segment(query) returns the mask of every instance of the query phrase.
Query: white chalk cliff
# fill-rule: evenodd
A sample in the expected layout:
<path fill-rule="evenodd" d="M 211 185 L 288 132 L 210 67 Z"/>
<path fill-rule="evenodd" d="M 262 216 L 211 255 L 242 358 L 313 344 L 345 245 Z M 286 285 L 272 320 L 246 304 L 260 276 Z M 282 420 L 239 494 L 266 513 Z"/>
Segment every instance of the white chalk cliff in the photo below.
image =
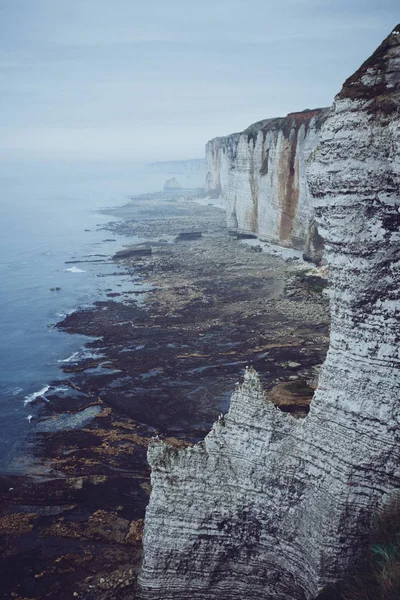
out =
<path fill-rule="evenodd" d="M 306 179 L 306 166 L 308 158 L 319 142 L 321 128 L 329 109 L 315 109 L 290 114 L 284 118 L 270 119 L 256 123 L 243 132 L 211 140 L 206 146 L 207 171 L 205 188 L 211 195 L 218 196 L 225 201 L 228 217 L 231 222 L 237 220 L 236 230 L 228 223 L 230 231 L 242 234 L 253 234 L 265 241 L 309 251 L 312 244 L 315 230 L 314 219 L 314 210 Z"/>
<path fill-rule="evenodd" d="M 254 371 L 248 370 L 243 383 L 233 394 L 229 413 L 217 422 L 203 443 L 180 451 L 159 441 L 151 444 L 147 455 L 152 469 L 152 492 L 146 515 L 143 565 L 139 580 L 142 596 L 147 600 L 253 600 L 311 600 L 324 585 L 341 577 L 355 560 L 374 513 L 400 486 L 399 420 L 400 414 L 400 319 L 399 315 L 400 259 L 400 28 L 395 29 L 366 63 L 345 83 L 330 111 L 308 169 L 308 181 L 330 265 L 331 343 L 308 417 L 299 420 L 279 410 L 267 398 Z"/>

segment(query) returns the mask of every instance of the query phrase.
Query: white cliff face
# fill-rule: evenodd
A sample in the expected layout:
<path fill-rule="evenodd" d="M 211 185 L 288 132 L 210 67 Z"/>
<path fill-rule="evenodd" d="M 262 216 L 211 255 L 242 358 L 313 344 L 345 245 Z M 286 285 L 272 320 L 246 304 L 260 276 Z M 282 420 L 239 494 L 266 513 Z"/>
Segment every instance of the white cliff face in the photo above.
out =
<path fill-rule="evenodd" d="M 236 133 L 228 136 L 215 138 L 207 143 L 205 151 L 206 161 L 206 173 L 205 190 L 215 196 L 226 200 L 229 186 L 229 174 L 235 163 L 238 143 L 240 137 L 240 133 Z"/>
<path fill-rule="evenodd" d="M 327 109 L 316 109 L 291 114 L 284 118 L 271 119 L 254 124 L 242 133 L 212 140 L 206 146 L 207 173 L 205 189 L 223 196 L 226 202 L 228 217 L 235 215 L 238 223 L 237 234 L 254 234 L 263 240 L 291 247 L 308 250 L 310 245 L 310 227 L 313 222 L 314 211 L 308 189 L 305 173 L 307 161 L 311 153 L 317 147 L 321 127 L 327 113 Z"/>
<path fill-rule="evenodd" d="M 324 237 L 330 266 L 332 327 L 330 346 L 308 417 L 299 421 L 280 411 L 267 398 L 254 371 L 247 371 L 244 383 L 234 392 L 229 413 L 216 423 L 204 443 L 181 451 L 161 443 L 151 444 L 148 456 L 152 471 L 152 493 L 146 516 L 143 565 L 140 580 L 143 598 L 150 600 L 195 599 L 311 600 L 324 585 L 340 578 L 353 563 L 370 525 L 372 514 L 400 487 L 400 297 L 400 34 L 393 33 L 346 83 L 335 101 L 308 169 L 308 180 L 315 205 L 316 219 Z"/>

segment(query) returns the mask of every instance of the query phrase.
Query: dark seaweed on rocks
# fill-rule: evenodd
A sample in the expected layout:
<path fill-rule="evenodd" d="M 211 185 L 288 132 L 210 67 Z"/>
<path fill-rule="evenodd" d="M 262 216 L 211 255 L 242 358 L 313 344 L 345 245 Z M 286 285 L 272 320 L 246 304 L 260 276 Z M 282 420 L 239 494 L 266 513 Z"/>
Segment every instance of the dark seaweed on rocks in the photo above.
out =
<path fill-rule="evenodd" d="M 291 377 L 311 378 L 326 354 L 328 319 L 326 298 L 311 291 L 308 283 L 292 277 L 294 264 L 252 249 L 228 236 L 224 212 L 214 207 L 204 206 L 166 194 L 137 197 L 130 205 L 113 210 L 113 214 L 125 220 L 109 224 L 109 230 L 145 241 L 132 249 L 152 248 L 138 259 L 134 254 L 124 257 L 124 278 L 131 278 L 137 289 L 125 294 L 119 287 L 107 289 L 109 294 L 120 294 L 121 302 L 109 300 L 70 314 L 57 326 L 67 332 L 94 336 L 88 347 L 99 356 L 63 363 L 62 386 L 69 390 L 61 395 L 53 394 L 34 408 L 38 431 L 31 436 L 29 451 L 38 463 L 37 472 L 31 477 L 12 476 L 0 478 L 0 563 L 3 597 L 11 599 L 70 600 L 75 592 L 81 600 L 133 600 L 136 596 L 135 582 L 141 556 L 141 531 L 150 489 L 146 450 L 152 437 L 158 435 L 175 449 L 203 439 L 218 414 L 226 409 L 234 385 L 247 363 L 256 365 L 268 389 Z M 298 402 L 298 397 L 281 386 L 275 392 L 276 403 L 289 412 L 291 400 Z M 257 525 L 248 517 L 246 529 L 237 528 L 237 541 L 245 532 L 250 542 Z M 203 232 L 200 238 L 173 242 L 179 232 Z M 76 427 L 67 430 L 60 428 L 66 419 Z M 89 423 L 82 418 L 88 411 L 96 415 Z M 301 363 L 294 373 L 289 363 Z"/>

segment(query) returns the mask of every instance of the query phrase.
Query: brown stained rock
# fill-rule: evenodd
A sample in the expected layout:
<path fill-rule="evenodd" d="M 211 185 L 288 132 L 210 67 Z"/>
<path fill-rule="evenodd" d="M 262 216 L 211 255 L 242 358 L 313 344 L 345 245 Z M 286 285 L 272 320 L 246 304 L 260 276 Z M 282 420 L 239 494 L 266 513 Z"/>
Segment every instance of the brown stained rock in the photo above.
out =
<path fill-rule="evenodd" d="M 62 471 L 67 474 L 78 473 L 87 478 L 90 472 L 102 470 L 108 465 L 113 466 L 117 464 L 121 465 L 121 460 L 131 461 L 130 457 L 135 453 L 138 448 L 147 448 L 149 437 L 145 437 L 137 432 L 137 425 L 132 419 L 119 417 L 118 421 L 114 421 L 111 407 L 106 407 L 100 414 L 95 417 L 90 425 L 78 431 L 47 433 L 45 438 L 49 451 L 51 447 L 51 456 L 47 456 L 46 463 L 58 472 Z M 83 486 L 83 477 L 73 479 L 73 485 L 75 488 L 79 480 Z M 100 478 L 105 476 L 99 474 L 94 474 L 90 477 Z"/>
<path fill-rule="evenodd" d="M 294 416 L 300 418 L 305 417 L 309 411 L 309 407 L 314 393 L 314 390 L 305 382 L 301 380 L 293 381 L 280 383 L 273 387 L 268 393 L 268 397 L 273 403 L 277 407 L 284 412 L 289 412 Z"/>
<path fill-rule="evenodd" d="M 79 458 L 75 457 L 71 457 L 65 459 L 59 458 L 48 460 L 47 463 L 58 470 L 63 471 L 68 474 L 74 473 L 78 469 L 89 469 L 95 467 L 99 465 L 99 461 L 95 459 L 83 457 Z M 78 478 L 79 483 L 82 479 L 82 486 L 83 484 L 83 478 Z"/>
<path fill-rule="evenodd" d="M 251 194 L 252 202 L 251 211 L 251 215 L 249 220 L 250 224 L 250 229 L 254 234 L 258 234 L 258 203 L 259 199 L 258 194 L 258 174 L 255 173 L 254 158 L 253 150 L 250 157 L 250 161 L 249 178 Z"/>
<path fill-rule="evenodd" d="M 266 145 L 267 134 L 277 136 L 282 132 L 284 139 L 280 149 L 279 166 L 278 196 L 280 209 L 280 227 L 279 240 L 284 246 L 293 244 L 292 235 L 293 226 L 296 220 L 297 208 L 300 196 L 299 177 L 299 163 L 297 154 L 299 133 L 302 127 L 306 135 L 312 120 L 316 119 L 318 129 L 327 116 L 327 109 L 307 109 L 300 112 L 290 113 L 284 118 L 269 119 L 255 123 L 242 133 L 247 136 L 250 152 L 248 168 L 250 189 L 252 202 L 249 206 L 246 216 L 246 221 L 249 225 L 250 231 L 255 234 L 259 233 L 258 220 L 258 204 L 265 202 L 265 198 L 259 197 L 258 185 L 260 176 L 266 176 L 269 171 L 270 152 Z M 262 162 L 259 173 L 255 173 L 254 166 L 254 145 L 260 132 L 263 134 L 261 154 Z"/>
<path fill-rule="evenodd" d="M 135 521 L 132 521 L 129 527 L 129 530 L 125 538 L 126 543 L 134 543 L 142 541 L 144 526 L 144 519 L 140 519 Z"/>
<path fill-rule="evenodd" d="M 300 124 L 295 121 L 295 125 L 292 133 L 285 142 L 285 146 L 282 150 L 279 162 L 279 182 L 278 186 L 279 192 L 279 201 L 281 214 L 279 239 L 283 245 L 290 243 L 290 238 L 297 209 L 300 191 L 299 186 L 299 178 L 298 159 L 296 159 L 297 143 Z"/>
<path fill-rule="evenodd" d="M 54 536 L 64 538 L 94 540 L 100 540 L 120 544 L 133 543 L 135 539 L 142 539 L 133 537 L 133 534 L 129 536 L 131 525 L 127 519 L 123 519 L 114 513 L 103 510 L 97 510 L 90 516 L 86 522 L 68 522 L 62 519 L 56 523 L 48 527 L 41 529 L 41 536 Z M 139 524 L 137 530 L 139 532 Z"/>
<path fill-rule="evenodd" d="M 162 440 L 164 441 L 164 442 L 175 448 L 180 448 L 193 447 L 193 443 L 189 442 L 185 440 L 172 437 L 168 437 Z"/>
<path fill-rule="evenodd" d="M 95 433 L 102 440 L 100 446 L 95 446 L 91 449 L 95 454 L 102 455 L 112 455 L 116 456 L 127 453 L 132 454 L 135 450 L 135 446 L 139 446 L 148 447 L 149 439 L 131 431 L 124 431 L 125 428 L 123 424 L 121 429 L 114 428 L 115 423 L 113 429 L 97 429 Z"/>
<path fill-rule="evenodd" d="M 37 517 L 36 513 L 29 513 L 25 514 L 17 513 L 12 513 L 0 517 L 0 535 L 4 535 L 8 536 L 17 537 L 31 531 L 33 527 L 32 521 L 36 519 Z"/>
<path fill-rule="evenodd" d="M 96 418 L 98 419 L 100 418 L 104 418 L 109 417 L 112 411 L 111 407 L 105 407 L 102 411 L 102 412 L 98 414 Z M 100 398 L 99 399 L 100 401 Z"/>

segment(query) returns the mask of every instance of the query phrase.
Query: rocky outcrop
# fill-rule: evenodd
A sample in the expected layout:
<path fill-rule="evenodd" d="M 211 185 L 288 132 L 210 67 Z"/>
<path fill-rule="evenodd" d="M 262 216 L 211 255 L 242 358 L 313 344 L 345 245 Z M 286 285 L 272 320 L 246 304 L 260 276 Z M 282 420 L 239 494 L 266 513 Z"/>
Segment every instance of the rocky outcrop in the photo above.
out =
<path fill-rule="evenodd" d="M 161 442 L 151 443 L 148 456 L 152 471 L 152 493 L 146 516 L 143 565 L 139 583 L 145 600 L 205 599 L 311 600 L 323 586 L 342 576 L 355 560 L 375 510 L 389 499 L 400 486 L 399 417 L 400 365 L 399 274 L 400 222 L 400 26 L 393 31 L 366 63 L 344 84 L 323 127 L 320 146 L 313 154 L 307 177 L 315 204 L 317 222 L 325 241 L 331 280 L 331 336 L 330 347 L 308 415 L 300 420 L 274 406 L 262 389 L 256 372 L 248 370 L 243 383 L 233 394 L 229 412 L 216 423 L 204 443 L 179 451 Z"/>
<path fill-rule="evenodd" d="M 270 119 L 256 123 L 241 133 L 211 140 L 206 146 L 207 171 L 205 188 L 212 196 L 220 196 L 225 200 L 229 220 L 237 222 L 237 233 L 242 234 L 253 234 L 265 241 L 305 250 L 311 254 L 314 245 L 318 251 L 322 249 L 322 240 L 316 237 L 313 207 L 306 180 L 305 170 L 308 158 L 318 144 L 321 127 L 327 115 L 328 109 L 315 109 L 290 114 L 284 118 Z"/>
<path fill-rule="evenodd" d="M 176 175 L 188 175 L 201 174 L 205 173 L 206 164 L 204 159 L 188 159 L 190 160 L 157 162 L 148 163 L 146 166 L 146 170 L 150 173 L 162 173 Z"/>
<path fill-rule="evenodd" d="M 174 177 L 165 181 L 163 188 L 164 191 L 175 190 L 180 190 L 183 188 L 182 187 L 178 180 Z"/>

